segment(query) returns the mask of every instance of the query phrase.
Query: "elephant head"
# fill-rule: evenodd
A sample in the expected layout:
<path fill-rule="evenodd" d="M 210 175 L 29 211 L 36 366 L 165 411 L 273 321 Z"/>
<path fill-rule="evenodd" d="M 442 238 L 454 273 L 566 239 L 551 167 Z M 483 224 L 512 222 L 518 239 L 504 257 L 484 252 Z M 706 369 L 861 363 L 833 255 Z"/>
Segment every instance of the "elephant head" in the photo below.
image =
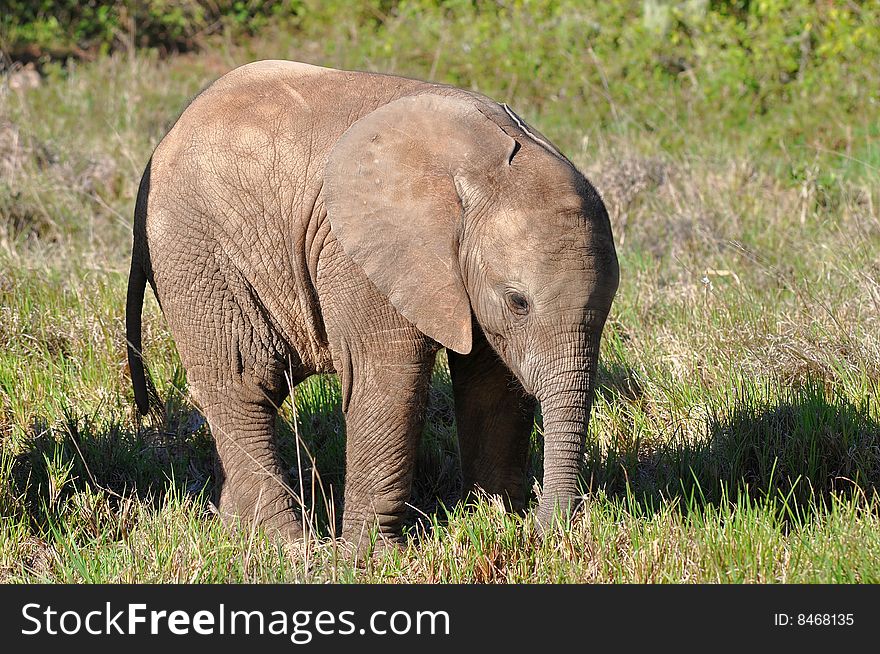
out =
<path fill-rule="evenodd" d="M 443 88 L 437 92 L 400 98 L 366 115 L 349 128 L 330 153 L 325 173 L 325 201 L 333 232 L 345 251 L 400 313 L 426 335 L 459 354 L 470 352 L 474 329 L 481 329 L 494 350 L 525 388 L 541 403 L 544 419 L 544 487 L 538 510 L 539 524 L 549 526 L 558 507 L 567 512 L 578 498 L 577 479 L 588 425 L 601 333 L 618 285 L 618 266 L 608 215 L 600 196 L 569 160 L 508 109 L 479 96 Z"/>

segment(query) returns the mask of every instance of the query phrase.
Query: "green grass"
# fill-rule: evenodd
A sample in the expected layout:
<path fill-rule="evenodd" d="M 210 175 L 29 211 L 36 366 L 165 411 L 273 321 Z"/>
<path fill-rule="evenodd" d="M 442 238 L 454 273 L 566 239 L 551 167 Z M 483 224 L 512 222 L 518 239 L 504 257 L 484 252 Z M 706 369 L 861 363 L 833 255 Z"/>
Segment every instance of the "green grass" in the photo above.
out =
<path fill-rule="evenodd" d="M 592 56 L 575 41 L 597 7 L 576 15 L 529 2 L 499 18 L 480 11 L 473 22 L 453 20 L 471 4 L 434 11 L 414 2 L 383 17 L 356 16 L 235 43 L 222 36 L 201 53 L 163 58 L 143 50 L 100 57 L 94 63 L 48 64 L 40 88 L 0 92 L 0 580 L 23 582 L 271 582 L 879 582 L 880 578 L 880 154 L 875 95 L 850 92 L 861 75 L 875 75 L 878 61 L 847 46 L 821 64 L 842 71 L 836 83 L 811 88 L 810 76 L 780 87 L 774 71 L 756 70 L 755 91 L 719 101 L 734 58 L 714 62 L 702 55 L 701 40 L 734 38 L 697 31 L 689 45 L 642 45 L 646 30 L 615 14 L 621 23 L 594 37 Z M 356 566 L 332 540 L 341 512 L 345 441 L 336 377 L 315 377 L 302 384 L 282 409 L 277 428 L 293 491 L 303 496 L 319 538 L 288 548 L 254 533 L 224 529 L 211 510 L 212 442 L 204 422 L 189 402 L 184 374 L 154 299 L 147 298 L 144 338 L 148 361 L 168 411 L 165 424 L 136 423 L 125 360 L 123 314 L 134 197 L 141 169 L 166 129 L 198 89 L 235 64 L 261 57 L 287 57 L 331 65 L 382 70 L 463 84 L 507 101 L 562 147 L 595 183 L 609 204 L 621 267 L 621 286 L 602 344 L 600 376 L 581 481 L 589 501 L 570 527 L 540 540 L 529 516 L 506 515 L 492 497 L 464 507 L 456 499 L 459 476 L 449 375 L 442 355 L 435 372 L 413 493 L 409 545 Z M 669 47 L 692 60 L 694 80 L 625 63 L 669 55 Z M 540 485 L 541 427 L 537 418 L 530 473 Z M 760 24 L 738 38 L 759 38 Z"/>

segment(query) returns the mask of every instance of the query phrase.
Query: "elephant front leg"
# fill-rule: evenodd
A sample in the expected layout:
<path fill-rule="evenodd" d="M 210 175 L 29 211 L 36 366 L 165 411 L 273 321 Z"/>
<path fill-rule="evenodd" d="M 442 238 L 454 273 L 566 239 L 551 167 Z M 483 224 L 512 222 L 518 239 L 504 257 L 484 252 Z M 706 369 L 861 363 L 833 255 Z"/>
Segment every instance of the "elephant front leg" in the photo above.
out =
<path fill-rule="evenodd" d="M 422 429 L 433 357 L 423 351 L 415 356 L 415 360 L 371 362 L 358 361 L 357 354 L 349 360 L 350 364 L 342 375 L 347 438 L 345 497 L 343 520 L 343 538 L 355 547 L 359 555 L 369 552 L 372 529 L 377 528 L 380 540 L 400 544 L 407 503 L 410 498 L 413 472 L 418 444 Z"/>
<path fill-rule="evenodd" d="M 498 357 L 479 329 L 475 325 L 473 349 L 468 355 L 460 355 L 448 350 L 448 356 L 454 395 L 457 430 L 462 469 L 463 493 L 465 498 L 479 488 L 491 494 L 500 494 L 509 510 L 520 510 L 525 507 L 528 497 L 526 478 L 530 437 L 534 422 L 535 400 L 527 395 L 519 382 Z"/>

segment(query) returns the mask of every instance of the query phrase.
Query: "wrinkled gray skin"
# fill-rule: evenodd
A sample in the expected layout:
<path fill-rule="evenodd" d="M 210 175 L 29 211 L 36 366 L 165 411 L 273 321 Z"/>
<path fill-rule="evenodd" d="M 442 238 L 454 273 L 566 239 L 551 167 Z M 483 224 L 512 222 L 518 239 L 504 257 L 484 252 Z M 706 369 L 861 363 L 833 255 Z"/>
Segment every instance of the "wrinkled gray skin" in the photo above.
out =
<path fill-rule="evenodd" d="M 341 379 L 347 434 L 343 537 L 363 547 L 366 530 L 377 522 L 382 536 L 399 540 L 434 358 L 441 346 L 449 352 L 465 491 L 478 487 L 504 496 L 511 507 L 522 507 L 527 499 L 525 469 L 535 398 L 542 404 L 545 434 L 543 494 L 536 515 L 544 528 L 573 506 L 578 495 L 576 480 L 587 431 L 601 333 L 618 284 L 618 265 L 605 206 L 591 185 L 547 140 L 497 103 L 475 93 L 399 77 L 339 71 L 290 62 L 263 61 L 232 70 L 197 97 L 158 146 L 145 172 L 137 201 L 127 315 L 130 364 L 138 409 L 146 414 L 150 402 L 141 358 L 141 309 L 147 280 L 155 291 L 187 372 L 191 394 L 211 425 L 222 469 L 219 509 L 226 518 L 241 518 L 293 538 L 303 535 L 295 500 L 285 488 L 272 428 L 277 409 L 294 385 L 314 373 L 338 372 Z"/>

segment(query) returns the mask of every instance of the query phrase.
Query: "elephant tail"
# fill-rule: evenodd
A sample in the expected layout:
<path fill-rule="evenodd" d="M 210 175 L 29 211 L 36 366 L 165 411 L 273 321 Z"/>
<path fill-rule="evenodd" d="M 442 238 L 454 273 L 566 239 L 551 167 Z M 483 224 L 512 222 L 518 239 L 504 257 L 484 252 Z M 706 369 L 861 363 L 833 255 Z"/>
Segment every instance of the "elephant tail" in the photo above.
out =
<path fill-rule="evenodd" d="M 144 227 L 146 214 L 146 198 L 149 186 L 149 165 L 140 186 L 135 210 L 134 243 L 131 267 L 128 283 L 126 309 L 126 331 L 128 364 L 137 408 L 140 415 L 152 414 L 164 422 L 164 407 L 143 360 L 142 343 L 142 313 L 147 281 L 147 274 L 142 261 L 146 252 L 146 240 Z"/>

